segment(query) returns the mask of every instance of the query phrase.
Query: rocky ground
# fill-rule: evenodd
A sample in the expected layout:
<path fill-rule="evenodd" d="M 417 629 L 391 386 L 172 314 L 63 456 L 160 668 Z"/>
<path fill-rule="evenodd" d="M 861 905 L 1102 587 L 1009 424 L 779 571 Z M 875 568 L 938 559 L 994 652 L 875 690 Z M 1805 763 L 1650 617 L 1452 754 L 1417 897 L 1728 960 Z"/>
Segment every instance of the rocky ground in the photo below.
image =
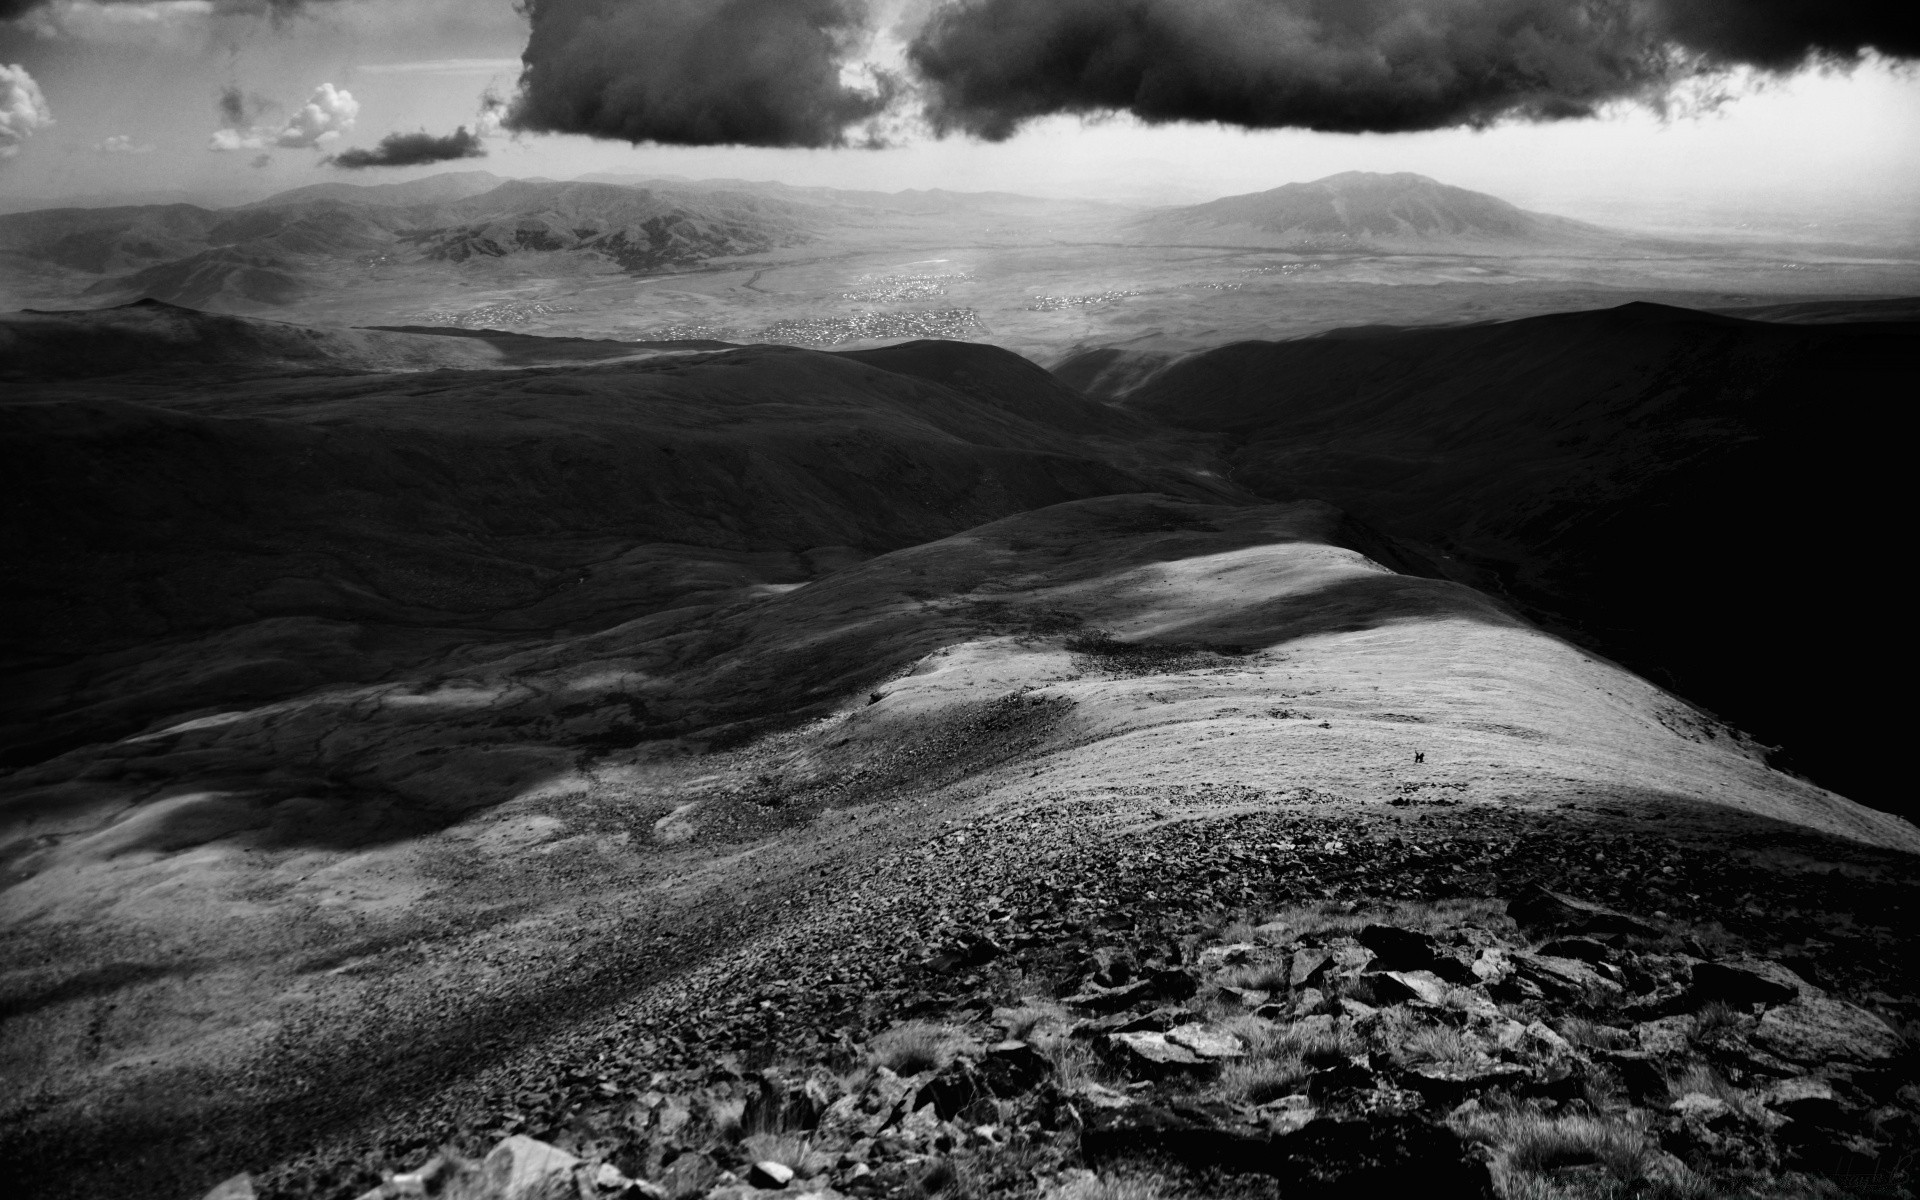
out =
<path fill-rule="evenodd" d="M 1565 812 L 1550 821 L 1478 806 L 1427 802 L 1373 811 L 1234 812 L 1231 799 L 1196 789 L 1091 811 L 1073 804 L 941 819 L 920 846 L 818 881 L 835 902 L 742 945 L 640 1003 L 576 1028 L 370 1130 L 265 1170 L 247 1183 L 261 1196 L 742 1196 L 770 1190 L 819 1195 L 1286 1196 L 1408 1186 L 1444 1195 L 1547 1196 L 1908 1195 L 1920 1117 L 1911 1033 L 1920 981 L 1902 950 L 1919 880 L 1904 856 L 1872 857 L 1785 830 L 1754 828 L 1732 838 L 1668 837 L 1605 813 Z M 1565 892 L 1518 882 L 1544 875 Z"/>

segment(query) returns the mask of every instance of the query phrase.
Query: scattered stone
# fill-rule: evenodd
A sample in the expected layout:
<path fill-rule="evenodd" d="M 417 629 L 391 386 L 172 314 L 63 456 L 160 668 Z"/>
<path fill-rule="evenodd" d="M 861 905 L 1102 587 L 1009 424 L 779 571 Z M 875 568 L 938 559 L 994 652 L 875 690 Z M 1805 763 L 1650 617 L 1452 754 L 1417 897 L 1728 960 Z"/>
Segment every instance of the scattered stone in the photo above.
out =
<path fill-rule="evenodd" d="M 515 1135 L 496 1144 L 481 1166 L 485 1200 L 570 1200 L 577 1192 L 575 1171 L 582 1161 L 550 1144 L 528 1137 Z"/>
<path fill-rule="evenodd" d="M 1518 952 L 1513 955 L 1516 972 L 1540 989 L 1543 994 L 1562 1002 L 1579 1002 L 1591 996 L 1617 997 L 1623 994 L 1625 988 L 1581 960 L 1527 952 Z"/>
<path fill-rule="evenodd" d="M 1536 948 L 1538 953 L 1555 957 L 1576 959 L 1593 964 L 1612 963 L 1616 960 L 1615 952 L 1604 943 L 1590 937 L 1579 936 L 1552 939 Z"/>
<path fill-rule="evenodd" d="M 1157 1079 L 1184 1072 L 1202 1071 L 1214 1063 L 1185 1046 L 1169 1040 L 1168 1034 L 1153 1032 L 1110 1034 L 1104 1042 L 1109 1051 L 1108 1056 L 1118 1068 L 1133 1079 Z"/>
<path fill-rule="evenodd" d="M 1300 950 L 1294 954 L 1290 969 L 1290 985 L 1296 990 L 1315 984 L 1324 972 L 1333 962 L 1333 955 L 1325 949 L 1312 948 Z"/>
<path fill-rule="evenodd" d="M 1374 969 L 1413 971 L 1430 969 L 1436 954 L 1436 942 L 1429 935 L 1394 926 L 1371 924 L 1363 928 L 1358 937 L 1359 942 L 1374 954 Z"/>
<path fill-rule="evenodd" d="M 1606 907 L 1551 891 L 1536 884 L 1531 885 L 1509 902 L 1507 913 L 1528 935 L 1538 937 L 1565 934 L 1658 936 L 1658 931 L 1645 923 Z"/>
<path fill-rule="evenodd" d="M 794 1179 L 796 1172 L 790 1166 L 771 1160 L 754 1163 L 747 1177 L 747 1182 L 758 1188 L 767 1189 L 783 1189 Z"/>
<path fill-rule="evenodd" d="M 1223 1059 L 1240 1057 L 1245 1054 L 1245 1046 L 1239 1039 L 1230 1034 L 1201 1025 L 1187 1025 L 1170 1030 L 1165 1035 L 1167 1040 L 1185 1048 L 1202 1058 L 1211 1059 Z"/>
<path fill-rule="evenodd" d="M 1743 958 L 1700 963 L 1693 968 L 1689 999 L 1697 1005 L 1718 1001 L 1741 1006 L 1757 1003 L 1780 1004 L 1789 1002 L 1803 994 L 1822 994 L 1784 966 L 1759 958 Z"/>
<path fill-rule="evenodd" d="M 1804 995 L 1792 1002 L 1769 1009 L 1760 1021 L 1753 1038 L 1766 1049 L 1790 1061 L 1809 1064 L 1826 1064 L 1836 1060 L 1873 1065 L 1897 1057 L 1906 1046 L 1902 1037 L 1872 1013 L 1851 1004 L 1816 995 Z"/>
<path fill-rule="evenodd" d="M 1826 1081 L 1805 1077 L 1794 1077 L 1776 1082 L 1761 1095 L 1761 1102 L 1767 1107 L 1793 1120 L 1820 1127 L 1835 1127 L 1845 1118 L 1845 1110 L 1830 1085 Z"/>
<path fill-rule="evenodd" d="M 1442 1004 L 1450 991 L 1450 986 L 1431 971 L 1415 970 L 1411 971 L 1385 971 L 1374 977 L 1375 997 L 1385 1000 L 1415 1000 L 1434 1005 Z"/>
<path fill-rule="evenodd" d="M 257 1193 L 250 1173 L 242 1172 L 223 1181 L 207 1192 L 203 1200 L 255 1200 Z"/>

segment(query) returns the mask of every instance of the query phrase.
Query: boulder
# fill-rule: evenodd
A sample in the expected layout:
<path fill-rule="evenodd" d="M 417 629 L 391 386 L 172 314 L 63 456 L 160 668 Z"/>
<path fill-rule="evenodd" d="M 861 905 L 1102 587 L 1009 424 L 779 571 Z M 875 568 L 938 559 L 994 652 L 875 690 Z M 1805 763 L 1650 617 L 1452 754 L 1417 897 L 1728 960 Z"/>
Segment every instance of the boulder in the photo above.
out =
<path fill-rule="evenodd" d="M 1399 927 L 1379 924 L 1369 924 L 1361 930 L 1357 940 L 1375 955 L 1373 965 L 1375 969 L 1410 971 L 1430 969 L 1436 955 L 1437 947 L 1433 938 L 1428 935 Z"/>
<path fill-rule="evenodd" d="M 747 1182 L 757 1188 L 766 1189 L 783 1189 L 795 1178 L 795 1171 L 787 1165 L 770 1160 L 755 1163 L 748 1173 Z"/>
<path fill-rule="evenodd" d="M 1646 923 L 1603 906 L 1564 895 L 1537 885 L 1531 885 L 1509 902 L 1506 914 L 1531 936 L 1540 937 L 1567 934 L 1657 936 L 1658 931 Z"/>
<path fill-rule="evenodd" d="M 1131 1079 L 1157 1079 L 1185 1073 L 1204 1073 L 1216 1065 L 1214 1060 L 1204 1057 L 1187 1047 L 1171 1040 L 1167 1034 L 1156 1032 L 1134 1032 L 1109 1035 L 1104 1042 L 1108 1059 Z"/>
<path fill-rule="evenodd" d="M 1604 943 L 1591 937 L 1577 936 L 1552 939 L 1536 948 L 1539 953 L 1557 957 L 1576 959 L 1594 964 L 1615 962 L 1617 957 L 1615 951 Z"/>
<path fill-rule="evenodd" d="M 1052 1074 L 1053 1064 L 1044 1056 L 1024 1041 L 1008 1040 L 989 1047 L 978 1068 L 978 1072 L 988 1091 L 999 1097 L 1012 1097 L 1030 1090 Z"/>
<path fill-rule="evenodd" d="M 1703 962 L 1694 966 L 1688 996 L 1691 1003 L 1699 1005 L 1718 1001 L 1745 1007 L 1754 1003 L 1781 1004 L 1789 1002 L 1803 994 L 1821 993 L 1785 967 L 1761 958 L 1744 957 L 1736 959 Z"/>
<path fill-rule="evenodd" d="M 1375 995 L 1383 1000 L 1394 1001 L 1415 1000 L 1436 1005 L 1442 1004 L 1450 990 L 1450 985 L 1433 972 L 1425 970 L 1384 971 L 1373 978 Z"/>
<path fill-rule="evenodd" d="M 1805 1064 L 1823 1064 L 1841 1061 L 1872 1065 L 1882 1063 L 1899 1055 L 1906 1046 L 1902 1037 L 1869 1011 L 1825 996 L 1803 995 L 1792 1002 L 1769 1009 L 1753 1034 L 1753 1040 L 1783 1059 Z"/>
<path fill-rule="evenodd" d="M 1581 960 L 1527 952 L 1516 952 L 1513 956 L 1516 972 L 1537 987 L 1546 997 L 1563 1002 L 1572 1002 L 1594 997 L 1617 998 L 1625 992 L 1622 986 Z"/>
<path fill-rule="evenodd" d="M 1847 1113 L 1831 1086 L 1822 1080 L 1805 1077 L 1794 1077 L 1779 1081 L 1762 1093 L 1760 1100 L 1767 1108 L 1795 1121 L 1822 1128 L 1836 1127 L 1842 1124 Z"/>
<path fill-rule="evenodd" d="M 250 1174 L 242 1172 L 215 1185 L 202 1200 L 254 1200 L 257 1194 Z"/>
<path fill-rule="evenodd" d="M 1289 975 L 1290 986 L 1296 990 L 1318 983 L 1324 973 L 1333 963 L 1333 953 L 1323 948 L 1308 948 L 1296 952 L 1293 957 Z"/>
<path fill-rule="evenodd" d="M 485 1200 L 575 1200 L 581 1189 L 576 1177 L 579 1159 L 549 1144 L 529 1137 L 517 1135 L 498 1142 L 480 1167 Z"/>
<path fill-rule="evenodd" d="M 1478 1062 L 1440 1062 L 1419 1064 L 1408 1070 L 1400 1079 L 1404 1085 L 1419 1093 L 1427 1103 L 1436 1107 L 1450 1109 L 1492 1087 L 1516 1083 L 1528 1078 L 1528 1070 L 1516 1064 L 1488 1061 Z"/>
<path fill-rule="evenodd" d="M 1202 1025 L 1184 1025 L 1166 1032 L 1167 1040 L 1192 1052 L 1202 1058 L 1215 1060 L 1242 1057 L 1246 1053 L 1244 1044 L 1231 1034 Z"/>

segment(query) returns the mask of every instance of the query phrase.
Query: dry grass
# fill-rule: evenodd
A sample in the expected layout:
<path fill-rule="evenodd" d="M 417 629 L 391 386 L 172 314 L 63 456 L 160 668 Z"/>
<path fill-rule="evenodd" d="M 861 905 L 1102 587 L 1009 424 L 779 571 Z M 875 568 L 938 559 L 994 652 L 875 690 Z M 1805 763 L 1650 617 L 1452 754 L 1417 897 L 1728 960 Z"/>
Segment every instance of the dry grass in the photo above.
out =
<path fill-rule="evenodd" d="M 1089 1179 L 1081 1178 L 1048 1192 L 1045 1200 L 1160 1200 L 1163 1194 L 1163 1183 L 1158 1177 L 1125 1177 L 1113 1175 L 1105 1175 Z"/>
<path fill-rule="evenodd" d="M 1223 986 L 1229 986 L 1280 994 L 1288 992 L 1290 977 L 1287 963 L 1270 961 L 1244 964 L 1230 968 L 1219 977 L 1219 983 Z"/>
<path fill-rule="evenodd" d="M 969 1039 L 951 1027 L 921 1022 L 911 1022 L 879 1034 L 868 1042 L 869 1059 L 877 1066 L 884 1066 L 902 1076 L 913 1075 L 947 1066 Z"/>
<path fill-rule="evenodd" d="M 774 1161 L 793 1169 L 797 1176 L 804 1178 L 816 1175 L 832 1166 L 836 1157 L 816 1149 L 807 1139 L 791 1134 L 755 1134 L 743 1140 L 742 1148 L 751 1162 Z"/>
<path fill-rule="evenodd" d="M 1026 1003 L 1006 1013 L 1002 1018 L 1009 1038 L 1030 1042 L 1039 1045 L 1065 1033 L 1075 1019 L 1069 1011 L 1057 1003 L 1030 999 Z"/>
<path fill-rule="evenodd" d="M 1298 1056 L 1281 1056 L 1232 1063 L 1223 1069 L 1219 1083 L 1221 1093 L 1231 1099 L 1254 1105 L 1263 1104 L 1294 1092 L 1312 1072 Z"/>
<path fill-rule="evenodd" d="M 1473 1062 L 1478 1056 L 1476 1047 L 1457 1030 L 1444 1026 L 1435 1025 L 1422 1028 L 1411 1034 L 1403 1043 L 1404 1051 L 1410 1062 Z"/>
<path fill-rule="evenodd" d="M 1714 1001 L 1703 1006 L 1696 1013 L 1690 1039 L 1695 1042 L 1706 1041 L 1723 1032 L 1738 1032 L 1744 1029 L 1745 1019 L 1740 1012 L 1722 1001 Z"/>
<path fill-rule="evenodd" d="M 1668 1080 L 1669 1094 L 1676 1100 L 1691 1093 L 1702 1093 L 1720 1100 L 1737 1111 L 1745 1112 L 1752 1108 L 1752 1101 L 1745 1093 L 1725 1080 L 1709 1066 L 1697 1064 Z"/>

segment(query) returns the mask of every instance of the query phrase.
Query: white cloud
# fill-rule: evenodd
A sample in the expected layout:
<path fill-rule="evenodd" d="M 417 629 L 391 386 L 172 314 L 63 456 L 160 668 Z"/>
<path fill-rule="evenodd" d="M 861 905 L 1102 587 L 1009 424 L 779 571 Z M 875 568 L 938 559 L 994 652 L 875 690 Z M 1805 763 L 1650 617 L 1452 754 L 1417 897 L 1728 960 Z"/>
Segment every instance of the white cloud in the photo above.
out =
<path fill-rule="evenodd" d="M 208 148 L 215 151 L 263 150 L 270 148 L 301 149 L 323 147 L 353 129 L 360 106 L 349 91 L 335 88 L 331 83 L 322 83 L 303 106 L 280 127 L 221 128 L 211 135 Z"/>
<path fill-rule="evenodd" d="M 274 145 L 283 148 L 305 148 L 319 146 L 336 139 L 353 127 L 360 105 L 348 91 L 335 89 L 331 83 L 321 83 L 303 107 L 295 112 L 273 139 Z"/>
<path fill-rule="evenodd" d="M 98 153 L 112 155 L 124 155 L 152 153 L 154 146 L 136 144 L 130 134 L 113 134 L 94 144 L 93 149 Z"/>
<path fill-rule="evenodd" d="M 0 160 L 16 156 L 24 141 L 41 129 L 54 123 L 53 115 L 38 84 L 23 66 L 0 63 Z"/>

